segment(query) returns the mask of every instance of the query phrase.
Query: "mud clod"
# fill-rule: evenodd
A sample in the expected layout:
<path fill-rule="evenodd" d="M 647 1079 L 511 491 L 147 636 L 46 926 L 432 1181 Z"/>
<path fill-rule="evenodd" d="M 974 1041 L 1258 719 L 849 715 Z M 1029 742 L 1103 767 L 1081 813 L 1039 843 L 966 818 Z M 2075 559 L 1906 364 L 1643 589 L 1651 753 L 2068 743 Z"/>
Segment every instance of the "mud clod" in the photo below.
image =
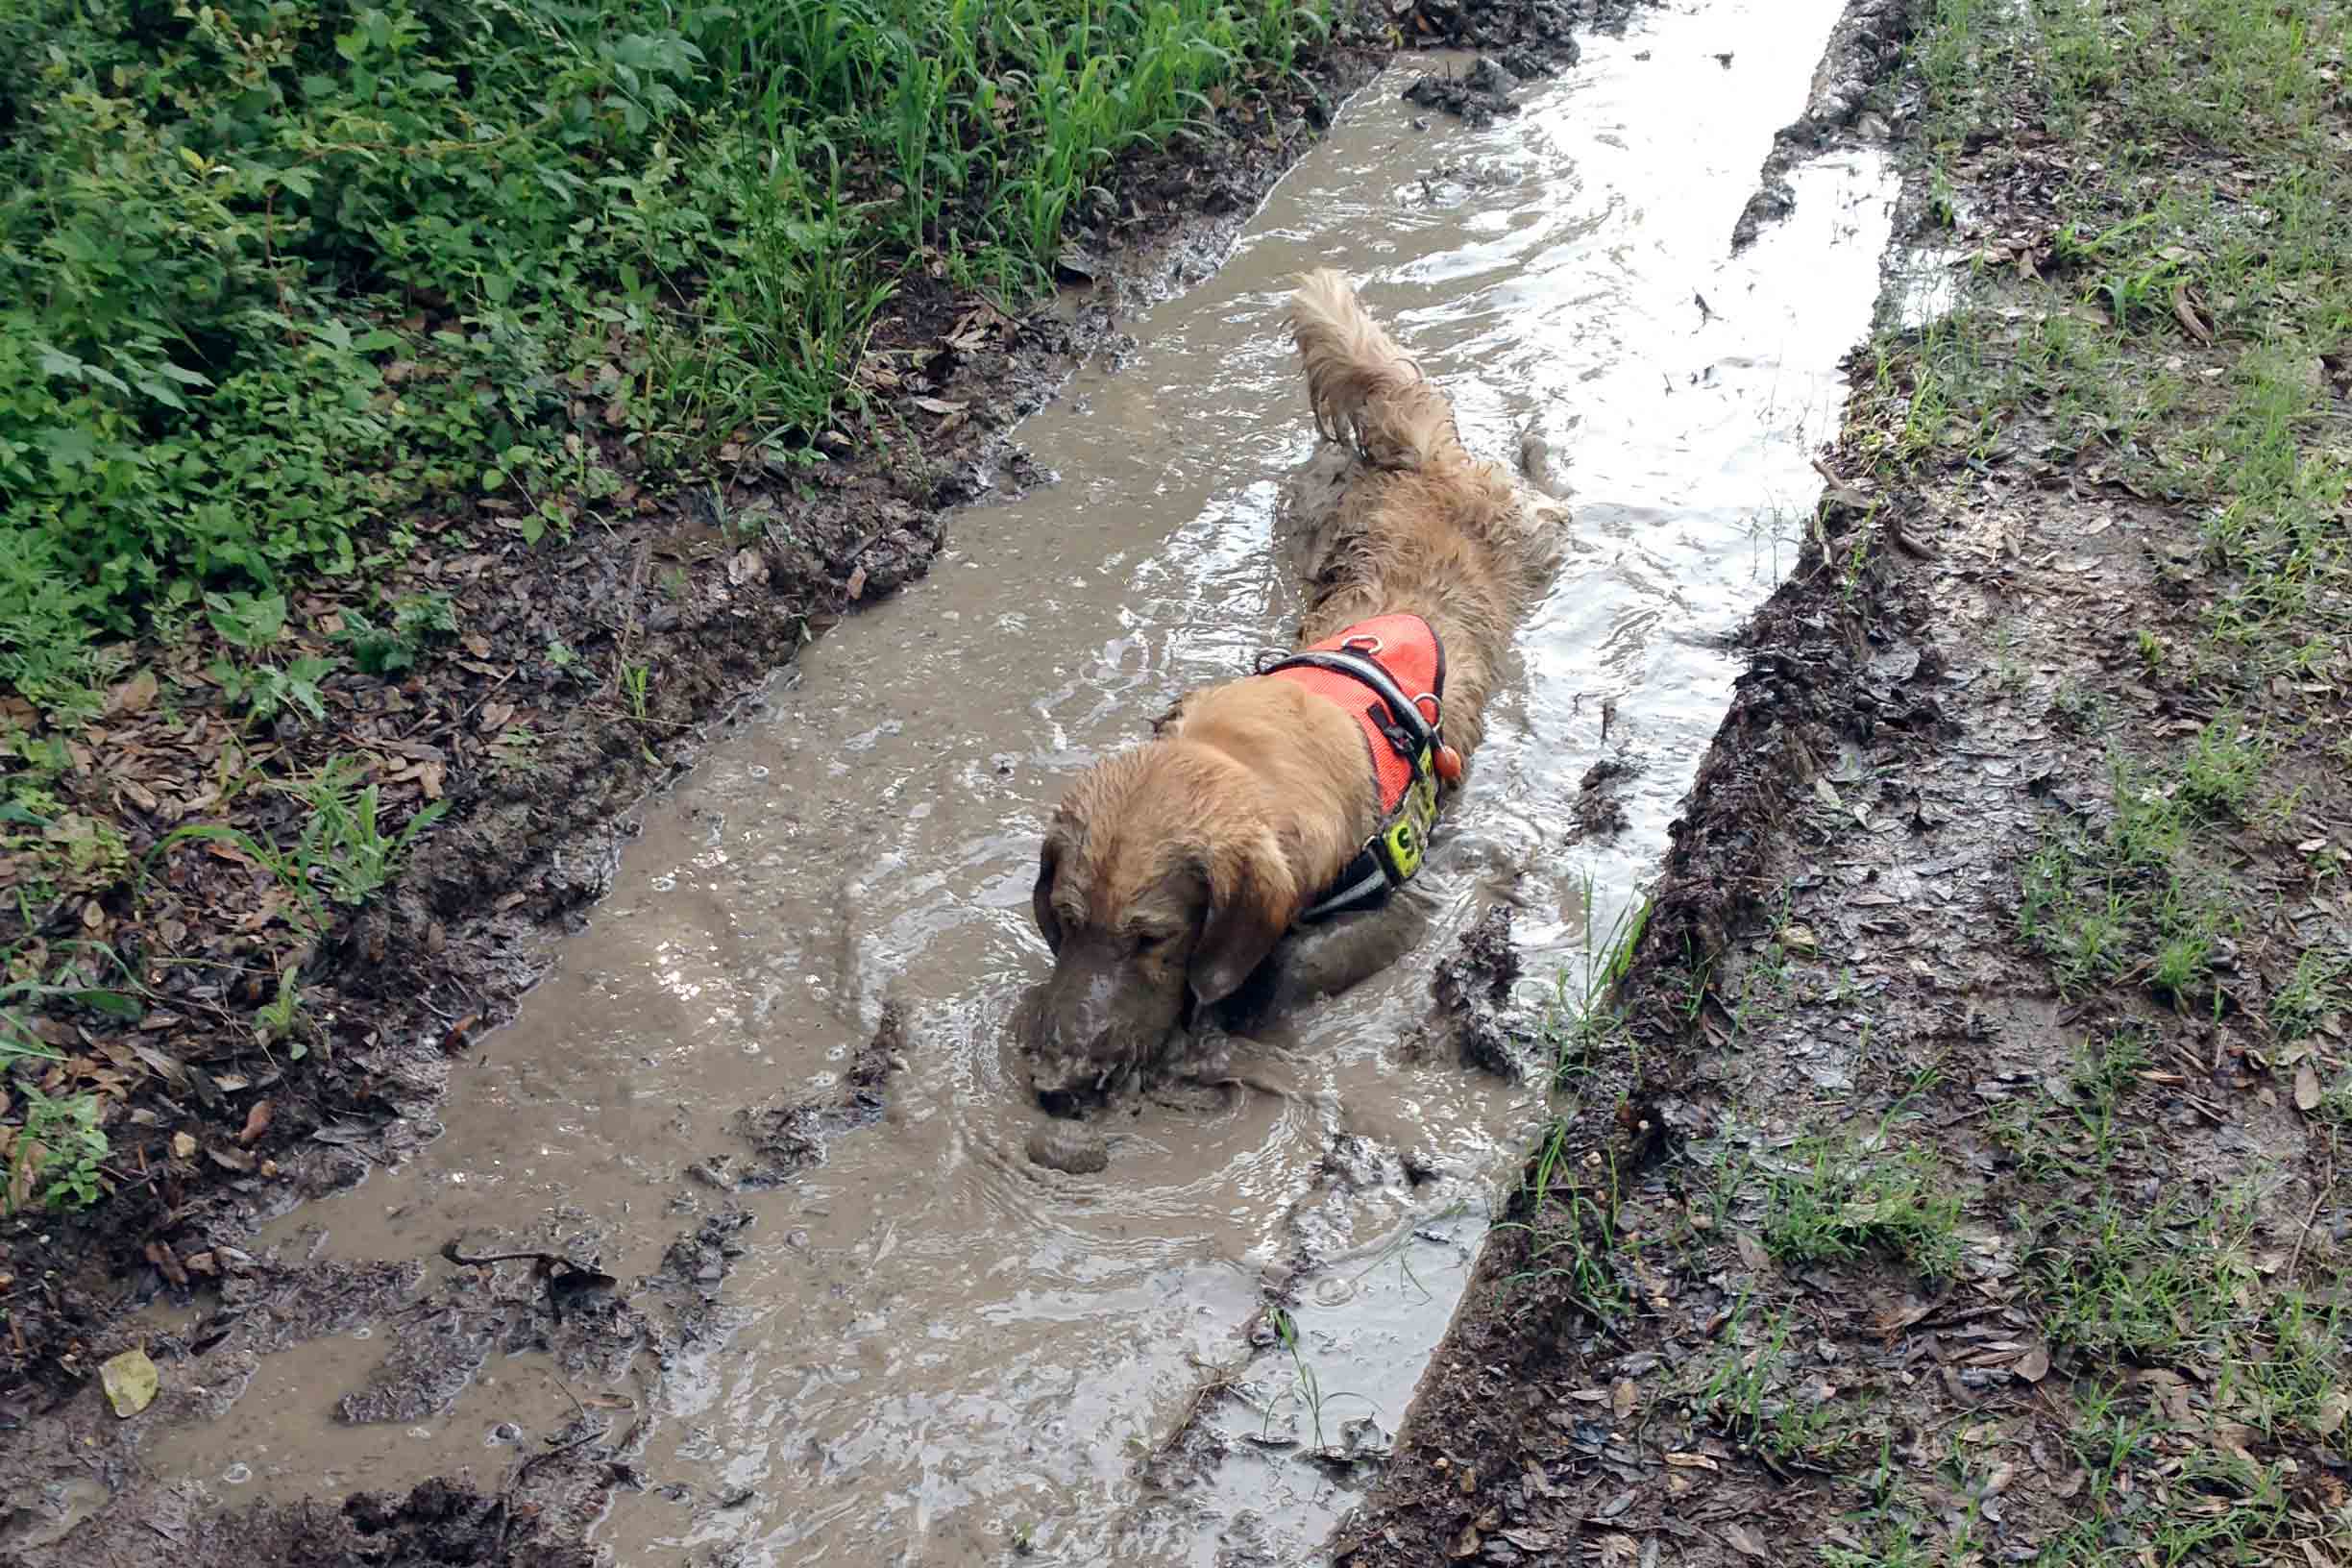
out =
<path fill-rule="evenodd" d="M 1572 807 L 1573 823 L 1566 838 L 1570 844 L 1615 837 L 1629 827 L 1629 818 L 1616 788 L 1623 781 L 1639 775 L 1639 766 L 1624 758 L 1605 758 L 1592 765 L 1581 778 L 1578 796 Z"/>
<path fill-rule="evenodd" d="M 1026 1152 L 1031 1162 L 1038 1165 L 1072 1174 L 1093 1174 L 1106 1170 L 1109 1161 L 1109 1145 L 1105 1138 L 1082 1127 L 1057 1123 L 1038 1129 L 1027 1141 Z"/>
<path fill-rule="evenodd" d="M 1515 77 L 1488 57 L 1481 56 L 1467 74 L 1433 73 L 1416 78 L 1402 94 L 1404 100 L 1418 107 L 1453 114 L 1476 129 L 1490 126 L 1497 118 L 1517 113 L 1520 108 L 1509 97 L 1516 85 Z"/>
<path fill-rule="evenodd" d="M 1522 971 L 1511 935 L 1511 906 L 1498 902 L 1460 937 L 1457 950 L 1439 962 L 1433 985 L 1442 1026 L 1451 1033 L 1459 1059 L 1466 1065 L 1515 1081 L 1526 1074 L 1525 1051 L 1507 1020 L 1511 990 Z"/>
<path fill-rule="evenodd" d="M 1879 89 L 1899 66 L 1915 23 L 1911 0 L 1853 0 L 1832 30 L 1802 114 L 1777 134 L 1759 176 L 1759 187 L 1744 208 L 1732 232 L 1734 253 L 1750 246 L 1764 229 L 1794 212 L 1797 199 L 1786 176 L 1796 165 L 1845 140 L 1883 140 L 1899 121 L 1899 113 Z M 1731 56 L 1717 56 L 1727 70 Z"/>
<path fill-rule="evenodd" d="M 751 1147 L 749 1158 L 715 1154 L 690 1167 L 693 1177 L 721 1190 L 758 1189 L 781 1186 L 822 1159 L 829 1139 L 870 1124 L 880 1117 L 888 1103 L 881 1090 L 891 1075 L 907 1066 L 907 1042 L 903 1011 L 895 1000 L 885 1003 L 875 1033 L 857 1052 L 833 1091 L 738 1112 L 735 1131 Z"/>

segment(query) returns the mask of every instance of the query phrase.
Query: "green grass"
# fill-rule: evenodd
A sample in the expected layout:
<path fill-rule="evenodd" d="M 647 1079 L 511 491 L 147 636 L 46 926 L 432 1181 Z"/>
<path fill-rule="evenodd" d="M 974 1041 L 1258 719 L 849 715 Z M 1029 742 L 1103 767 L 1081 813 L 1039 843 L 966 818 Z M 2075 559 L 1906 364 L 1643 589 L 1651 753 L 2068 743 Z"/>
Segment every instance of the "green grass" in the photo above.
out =
<path fill-rule="evenodd" d="M 1992 1245 L 2001 1299 L 2048 1370 L 1932 1458 L 1842 1469 L 1852 1494 L 1845 1539 L 1824 1562 L 1958 1563 L 1999 1555 L 2047 1567 L 2281 1562 L 2327 1527 L 2290 1511 L 2306 1476 L 2340 1466 L 2352 1438 L 2342 1256 L 2310 1217 L 2341 1208 L 2334 1174 L 2352 1098 L 2336 1034 L 2352 1001 L 2352 954 L 2331 919 L 2352 747 L 2341 723 L 2352 624 L 2352 468 L 2340 372 L 2352 359 L 2352 163 L 2343 155 L 2352 13 L 2331 0 L 1927 0 L 1911 44 L 1923 211 L 1964 233 L 1935 242 L 1980 250 L 1953 314 L 1874 342 L 1847 431 L 1889 502 L 1993 524 L 2035 512 L 2022 551 L 2080 574 L 2092 592 L 2061 608 L 2025 592 L 1987 595 L 1988 618 L 1948 629 L 1977 690 L 2047 710 L 2047 806 L 2014 863 L 2020 925 L 2062 992 L 2044 1059 L 1943 1107 L 1941 1154 L 1985 1176 L 1964 1210 Z M 1769 1192 L 1765 1242 L 1785 1264 L 1901 1249 L 1856 1223 L 1942 1188 L 1879 1154 L 1874 1187 L 1852 1152 L 1815 1142 Z M 2067 1489 L 1995 1507 L 1974 1492 L 1991 1463 L 2021 1465 L 2026 1437 Z M 1795 968 L 1759 941 L 1738 1017 L 1767 1019 L 1819 965 Z M 1915 1420 L 1945 1406 L 1905 1386 L 1891 1393 Z M 2101 543 L 2070 546 L 2070 528 L 2096 522 Z"/>
<path fill-rule="evenodd" d="M 2259 751 L 2234 736 L 2228 720 L 2216 720 L 2175 763 L 2151 772 L 2119 754 L 2110 761 L 2112 805 L 2103 823 L 2091 827 L 2065 821 L 2050 823 L 2021 872 L 2020 930 L 2053 962 L 2061 988 L 2075 993 L 2137 976 L 2167 998 L 2222 1004 L 2222 987 L 2214 964 L 2223 943 L 2242 925 L 2242 911 L 2228 870 L 2226 838 L 2216 826 L 2242 811 L 2262 774 Z"/>
<path fill-rule="evenodd" d="M 1066 224 L 1122 149 L 1173 136 L 1221 94 L 1280 74 L 1327 23 L 1315 0 L 1239 6 L 1217 0 L 600 0 L 559 8 L 488 0 L 227 0 L 190 12 L 113 0 L 12 0 L 0 9 L 0 681 L 55 720 L 88 714 L 121 638 L 166 633 L 225 592 L 267 597 L 320 576 L 355 578 L 411 551 L 422 516 L 469 514 L 530 539 L 573 527 L 632 477 L 684 474 L 727 441 L 784 463 L 800 461 L 846 400 L 867 332 L 910 276 L 1020 293 L 1041 284 Z M 316 674 L 260 673 L 245 690 L 256 707 L 300 705 Z"/>
<path fill-rule="evenodd" d="M 1761 1239 L 1771 1255 L 1789 1264 L 1851 1261 L 1874 1255 L 1891 1257 L 1933 1280 L 1950 1277 L 1959 1263 L 1962 1195 L 1949 1176 L 1921 1150 L 1900 1154 L 1867 1153 L 1818 1138 L 1798 1146 L 1797 1168 L 1771 1178 L 1767 1191 Z"/>
<path fill-rule="evenodd" d="M 192 824 L 164 835 L 146 855 L 151 863 L 181 843 L 195 840 L 217 844 L 271 874 L 287 897 L 291 921 L 316 939 L 324 936 L 334 922 L 337 905 L 347 910 L 361 906 L 394 879 L 416 840 L 447 813 L 447 801 L 429 803 L 412 814 L 398 832 L 388 832 L 380 819 L 380 785 L 360 785 L 366 764 L 347 758 L 275 787 L 304 808 L 303 825 L 292 845 L 282 847 L 237 829 L 216 824 Z"/>

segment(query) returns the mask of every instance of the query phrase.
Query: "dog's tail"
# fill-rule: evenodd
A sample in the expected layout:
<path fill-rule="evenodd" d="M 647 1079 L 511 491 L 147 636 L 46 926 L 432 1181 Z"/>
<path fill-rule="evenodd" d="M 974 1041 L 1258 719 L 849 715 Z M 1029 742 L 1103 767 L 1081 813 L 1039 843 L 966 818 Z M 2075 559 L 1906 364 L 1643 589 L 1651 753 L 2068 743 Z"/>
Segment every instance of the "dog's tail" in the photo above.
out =
<path fill-rule="evenodd" d="M 1291 300 L 1290 326 L 1303 361 L 1316 427 L 1327 439 L 1350 442 L 1368 461 L 1384 468 L 1424 470 L 1445 457 L 1463 455 L 1450 404 L 1363 307 L 1346 277 L 1326 267 L 1304 275 Z"/>

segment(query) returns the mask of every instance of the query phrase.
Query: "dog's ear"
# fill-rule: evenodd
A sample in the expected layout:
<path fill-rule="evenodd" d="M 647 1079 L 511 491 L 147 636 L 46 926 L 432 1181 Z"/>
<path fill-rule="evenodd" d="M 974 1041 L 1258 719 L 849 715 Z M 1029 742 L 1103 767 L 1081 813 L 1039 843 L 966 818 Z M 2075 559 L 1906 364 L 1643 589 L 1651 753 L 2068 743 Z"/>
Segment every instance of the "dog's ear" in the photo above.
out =
<path fill-rule="evenodd" d="M 1049 828 L 1041 845 L 1039 870 L 1033 887 L 1032 903 L 1034 920 L 1051 951 L 1058 954 L 1063 939 L 1062 923 L 1052 902 L 1055 880 L 1066 848 L 1066 832 L 1059 821 Z"/>
<path fill-rule="evenodd" d="M 1262 827 L 1246 836 L 1221 844 L 1196 858 L 1194 865 L 1208 890 L 1200 936 L 1191 957 L 1188 978 L 1196 1003 L 1205 1006 L 1221 1001 L 1239 989 L 1286 933 L 1297 905 L 1296 881 L 1272 831 Z"/>

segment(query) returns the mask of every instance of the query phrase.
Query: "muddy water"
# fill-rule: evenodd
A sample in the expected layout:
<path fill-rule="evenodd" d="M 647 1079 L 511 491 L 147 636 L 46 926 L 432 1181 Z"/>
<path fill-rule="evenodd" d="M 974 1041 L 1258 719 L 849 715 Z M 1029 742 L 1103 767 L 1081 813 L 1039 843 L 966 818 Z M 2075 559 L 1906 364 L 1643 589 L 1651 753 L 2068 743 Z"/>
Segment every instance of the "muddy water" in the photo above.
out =
<path fill-rule="evenodd" d="M 1656 13 L 1487 132 L 1417 121 L 1386 78 L 1281 187 L 1214 278 L 1141 317 L 1126 362 L 1087 376 L 1021 435 L 1059 484 L 964 517 L 932 576 L 813 647 L 760 717 L 654 810 L 608 901 L 522 1013 L 461 1074 L 444 1139 L 424 1158 L 291 1219 L 339 1258 L 430 1257 L 454 1234 L 512 1234 L 551 1221 L 608 1236 L 600 1266 L 626 1281 L 653 1270 L 669 1238 L 731 1200 L 751 1213 L 715 1331 L 671 1362 L 650 1394 L 641 1492 L 624 1493 L 602 1530 L 619 1562 L 952 1563 L 997 1561 L 1017 1545 L 1049 1563 L 1303 1560 L 1350 1498 L 1310 1446 L 1378 1448 L 1457 1301 L 1488 1198 L 1538 1100 L 1409 1042 L 1445 935 L 1381 980 L 1242 1044 L 1222 1100 L 1137 1107 L 1100 1175 L 1041 1171 L 1021 1152 L 1039 1121 L 1003 1023 L 1045 964 L 1026 898 L 1041 823 L 1071 773 L 1135 738 L 1179 690 L 1233 674 L 1284 635 L 1300 606 L 1269 542 L 1279 478 L 1312 450 L 1293 363 L 1277 328 L 1288 274 L 1336 262 L 1459 404 L 1465 436 L 1501 453 L 1531 424 L 1573 490 L 1577 530 L 1567 571 L 1521 640 L 1524 668 L 1494 710 L 1473 790 L 1427 876 L 1452 927 L 1508 898 L 1533 991 L 1580 972 L 1651 868 L 1732 672 L 1719 641 L 1794 555 L 1793 528 L 1819 490 L 1806 452 L 1835 427 L 1835 358 L 1867 324 L 1892 182 L 1852 161 L 1801 170 L 1799 217 L 1732 262 L 1725 240 L 1776 126 L 1794 113 L 1837 6 L 1829 0 L 1755 0 Z M 559 1380 L 530 1356 L 498 1358 L 448 1411 L 414 1426 L 334 1428 L 328 1411 L 369 1361 L 365 1343 L 343 1338 L 273 1358 L 225 1420 L 159 1447 L 158 1465 L 242 1496 L 331 1493 L 480 1463 L 502 1422 L 551 1432 L 581 1398 L 648 1396 Z M 827 1086 L 895 999 L 909 1021 L 885 1121 L 835 1140 L 824 1163 L 777 1189 L 723 1196 L 688 1168 L 733 1149 L 735 1110 Z M 1167 1500 L 1138 1476 L 1197 1405 L 1230 1451 L 1211 1483 Z M 1563 834 L 1581 773 L 1605 754 L 1633 764 L 1620 837 L 1570 845 Z M 1296 1341 L 1251 1351 L 1265 1286 L 1288 1281 Z"/>

